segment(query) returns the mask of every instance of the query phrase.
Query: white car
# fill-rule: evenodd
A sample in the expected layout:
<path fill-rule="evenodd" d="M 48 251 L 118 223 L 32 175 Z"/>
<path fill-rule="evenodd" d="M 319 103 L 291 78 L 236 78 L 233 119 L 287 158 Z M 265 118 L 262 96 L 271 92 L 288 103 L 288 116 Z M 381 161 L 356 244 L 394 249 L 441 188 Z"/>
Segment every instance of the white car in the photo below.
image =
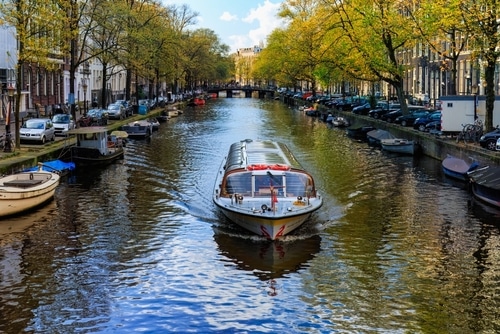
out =
<path fill-rule="evenodd" d="M 67 136 L 67 132 L 75 128 L 75 123 L 73 119 L 73 116 L 69 114 L 57 114 L 53 116 L 52 121 L 55 131 L 55 135 L 58 135 Z"/>
<path fill-rule="evenodd" d="M 496 151 L 500 151 L 500 137 L 498 140 L 497 138 L 496 145 Z"/>
<path fill-rule="evenodd" d="M 47 141 L 55 141 L 55 130 L 51 119 L 47 118 L 35 118 L 26 120 L 20 129 L 20 141 L 35 141 L 43 144 Z"/>

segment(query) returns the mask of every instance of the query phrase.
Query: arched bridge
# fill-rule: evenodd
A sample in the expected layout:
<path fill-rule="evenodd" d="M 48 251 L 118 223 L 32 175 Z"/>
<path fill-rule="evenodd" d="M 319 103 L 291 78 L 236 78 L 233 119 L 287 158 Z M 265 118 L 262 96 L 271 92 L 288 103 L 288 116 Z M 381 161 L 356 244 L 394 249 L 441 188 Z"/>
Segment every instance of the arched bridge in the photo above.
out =
<path fill-rule="evenodd" d="M 237 96 L 244 93 L 245 98 L 251 98 L 254 92 L 258 92 L 258 97 L 263 98 L 267 96 L 273 97 L 275 93 L 275 90 L 271 89 L 256 87 L 211 87 L 207 89 L 207 93 L 212 94 L 210 93 L 216 94 L 219 98 L 220 92 L 226 92 L 226 97 L 231 98 L 234 96 Z"/>

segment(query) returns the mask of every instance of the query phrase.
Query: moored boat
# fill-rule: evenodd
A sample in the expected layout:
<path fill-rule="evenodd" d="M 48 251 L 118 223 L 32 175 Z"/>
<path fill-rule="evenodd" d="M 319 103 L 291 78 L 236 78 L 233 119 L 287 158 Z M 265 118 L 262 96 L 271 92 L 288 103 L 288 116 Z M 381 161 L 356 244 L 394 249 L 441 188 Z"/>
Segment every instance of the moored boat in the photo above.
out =
<path fill-rule="evenodd" d="M 77 135 L 77 144 L 71 147 L 69 159 L 74 162 L 77 166 L 81 166 L 104 165 L 109 164 L 124 157 L 124 145 L 123 140 L 121 137 L 114 135 L 108 135 L 108 130 L 104 127 L 82 127 L 71 130 L 67 133 Z"/>
<path fill-rule="evenodd" d="M 56 173 L 62 176 L 67 174 L 74 170 L 76 166 L 74 162 L 66 162 L 61 160 L 55 159 L 57 160 L 52 160 L 43 162 L 38 164 L 38 166 L 31 167 L 23 170 L 23 172 L 32 172 L 37 171 L 41 169 L 42 170 Z"/>
<path fill-rule="evenodd" d="M 372 126 L 363 126 L 361 127 L 351 128 L 351 127 L 346 129 L 346 133 L 348 137 L 358 140 L 363 141 L 367 141 L 367 133 L 376 129 Z"/>
<path fill-rule="evenodd" d="M 340 116 L 335 116 L 337 117 L 333 117 L 332 124 L 337 127 L 345 127 L 349 126 L 349 121 L 347 118 Z"/>
<path fill-rule="evenodd" d="M 54 195 L 56 187 L 59 185 L 60 175 L 56 173 L 42 170 L 41 165 L 38 171 L 28 171 L 5 176 L 0 179 L 0 217 L 8 216 L 20 213 L 34 208 L 50 200 Z"/>
<path fill-rule="evenodd" d="M 449 155 L 442 161 L 442 167 L 443 173 L 447 176 L 458 180 L 465 181 L 469 180 L 468 173 L 477 168 L 479 165 L 475 160 L 471 163 L 467 163 L 465 160 Z"/>
<path fill-rule="evenodd" d="M 126 132 L 130 138 L 135 138 L 137 139 L 150 137 L 153 131 L 153 125 L 149 122 L 146 120 L 138 120 L 122 126 L 121 129 Z"/>
<path fill-rule="evenodd" d="M 204 98 L 198 97 L 194 97 L 188 104 L 188 106 L 201 106 L 206 104 L 206 100 Z"/>
<path fill-rule="evenodd" d="M 281 143 L 270 141 L 254 141 L 247 139 L 231 145 L 228 154 L 224 159 L 217 175 L 213 197 L 213 201 L 230 220 L 249 231 L 272 240 L 280 238 L 301 226 L 322 204 L 322 199 L 317 190 L 312 176 L 303 169 L 286 146 Z"/>
<path fill-rule="evenodd" d="M 390 138 L 386 139 L 381 139 L 380 143 L 383 150 L 395 153 L 411 155 L 415 154 L 416 150 L 416 144 L 413 140 L 409 140 L 400 138 Z"/>
<path fill-rule="evenodd" d="M 486 166 L 484 167 L 478 168 L 468 173 L 469 178 L 473 195 L 478 199 L 484 202 L 494 206 L 500 209 L 500 167 L 496 166 Z"/>
<path fill-rule="evenodd" d="M 381 146 L 381 140 L 384 139 L 391 139 L 396 137 L 389 132 L 384 130 L 378 129 L 376 129 L 368 132 L 367 133 L 368 144 L 374 146 Z"/>

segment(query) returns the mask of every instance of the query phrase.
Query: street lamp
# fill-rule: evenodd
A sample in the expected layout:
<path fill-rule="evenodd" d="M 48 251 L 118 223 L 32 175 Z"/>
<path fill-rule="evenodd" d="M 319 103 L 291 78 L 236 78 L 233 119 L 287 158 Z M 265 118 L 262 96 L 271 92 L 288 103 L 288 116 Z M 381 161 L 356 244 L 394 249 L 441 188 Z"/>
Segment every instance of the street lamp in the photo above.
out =
<path fill-rule="evenodd" d="M 476 122 L 477 118 L 477 113 L 478 95 L 478 87 L 475 83 L 471 88 L 472 93 L 474 96 L 474 122 Z"/>
<path fill-rule="evenodd" d="M 87 113 L 87 106 L 86 95 L 88 86 L 85 78 L 82 78 L 82 85 L 84 97 L 84 115 L 88 114 Z"/>

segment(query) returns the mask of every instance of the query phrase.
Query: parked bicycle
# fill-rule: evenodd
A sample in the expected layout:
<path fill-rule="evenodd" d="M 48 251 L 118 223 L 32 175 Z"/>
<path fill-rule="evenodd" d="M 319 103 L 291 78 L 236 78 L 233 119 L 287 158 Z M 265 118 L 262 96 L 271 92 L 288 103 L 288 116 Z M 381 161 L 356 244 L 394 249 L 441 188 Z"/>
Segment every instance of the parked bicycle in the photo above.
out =
<path fill-rule="evenodd" d="M 5 148 L 6 142 L 6 136 L 4 135 L 0 135 L 0 150 L 3 150 Z M 15 149 L 15 142 L 13 138 L 12 137 L 10 138 L 11 144 L 11 151 L 13 152 Z"/>
<path fill-rule="evenodd" d="M 456 142 L 458 143 L 463 140 L 465 142 L 463 143 L 475 142 L 479 142 L 479 140 L 483 134 L 483 125 L 481 120 L 476 120 L 474 124 L 467 124 L 463 125 L 462 123 L 463 128 L 461 132 L 457 135 Z"/>

